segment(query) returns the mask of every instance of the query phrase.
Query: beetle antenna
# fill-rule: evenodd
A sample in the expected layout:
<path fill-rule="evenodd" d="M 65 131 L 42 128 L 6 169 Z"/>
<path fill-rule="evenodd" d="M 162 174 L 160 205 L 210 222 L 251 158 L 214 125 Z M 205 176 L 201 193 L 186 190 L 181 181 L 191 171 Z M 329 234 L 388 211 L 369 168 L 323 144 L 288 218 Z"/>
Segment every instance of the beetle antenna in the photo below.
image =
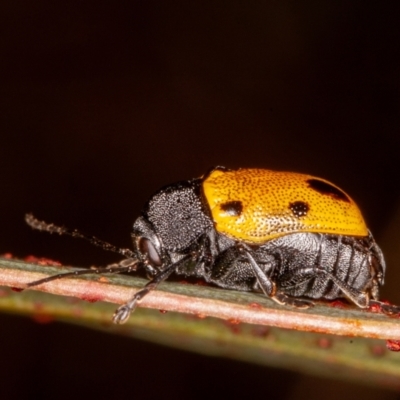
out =
<path fill-rule="evenodd" d="M 90 242 L 93 245 L 100 247 L 104 250 L 114 252 L 122 255 L 128 258 L 136 258 L 135 254 L 132 250 L 125 248 L 121 248 L 117 247 L 94 236 L 89 236 L 82 233 L 76 229 L 72 230 L 67 228 L 50 223 L 50 224 L 43 221 L 39 220 L 33 216 L 33 214 L 29 213 L 25 215 L 25 219 L 26 223 L 34 229 L 41 231 L 45 231 L 51 233 L 56 233 L 60 235 L 65 235 L 77 238 L 83 239 Z"/>
<path fill-rule="evenodd" d="M 131 259 L 125 259 L 118 263 L 111 264 L 105 267 L 94 267 L 89 269 L 77 270 L 70 272 L 62 273 L 50 276 L 31 282 L 26 285 L 26 288 L 31 288 L 51 281 L 73 276 L 77 276 L 89 274 L 101 274 L 112 273 L 116 274 L 123 273 L 128 273 L 136 270 L 139 262 L 139 260 L 130 258 Z"/>

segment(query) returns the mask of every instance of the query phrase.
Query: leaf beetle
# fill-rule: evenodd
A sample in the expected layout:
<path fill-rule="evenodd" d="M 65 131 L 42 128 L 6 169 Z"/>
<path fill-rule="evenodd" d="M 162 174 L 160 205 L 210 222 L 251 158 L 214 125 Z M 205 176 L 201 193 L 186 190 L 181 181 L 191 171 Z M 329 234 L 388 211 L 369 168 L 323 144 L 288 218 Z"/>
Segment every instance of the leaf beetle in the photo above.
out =
<path fill-rule="evenodd" d="M 119 248 L 93 237 L 88 237 L 77 231 L 39 221 L 29 213 L 26 217 L 27 224 L 36 229 L 83 238 L 105 249 L 120 253 L 127 257 L 119 263 L 93 270 L 85 270 L 51 276 L 28 284 L 32 287 L 61 277 L 89 273 L 115 273 L 128 272 L 143 268 L 151 280 L 127 302 L 118 308 L 113 317 L 114 323 L 124 323 L 143 297 L 173 273 L 201 278 L 222 288 L 261 292 L 279 304 L 302 308 L 313 306 L 313 300 L 328 300 L 346 298 L 359 307 L 364 309 L 377 303 L 386 314 L 400 313 L 399 307 L 379 302 L 379 288 L 383 285 L 386 266 L 382 252 L 367 228 L 361 213 L 354 201 L 342 190 L 326 180 L 308 175 L 289 172 L 279 172 L 263 169 L 231 169 L 215 167 L 202 177 L 165 186 L 151 197 L 134 223 L 132 232 L 133 250 Z"/>

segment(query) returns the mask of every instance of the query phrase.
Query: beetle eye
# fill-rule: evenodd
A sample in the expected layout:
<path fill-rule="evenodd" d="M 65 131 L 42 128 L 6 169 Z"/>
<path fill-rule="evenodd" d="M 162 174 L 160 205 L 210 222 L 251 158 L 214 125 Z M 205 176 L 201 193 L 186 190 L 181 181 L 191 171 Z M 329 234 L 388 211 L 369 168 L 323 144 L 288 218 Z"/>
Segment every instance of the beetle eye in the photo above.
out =
<path fill-rule="evenodd" d="M 151 241 L 149 239 L 145 238 L 140 238 L 139 243 L 139 249 L 142 254 L 146 254 L 148 256 L 148 260 L 150 264 L 158 266 L 162 265 L 162 262 L 160 257 L 155 247 Z"/>

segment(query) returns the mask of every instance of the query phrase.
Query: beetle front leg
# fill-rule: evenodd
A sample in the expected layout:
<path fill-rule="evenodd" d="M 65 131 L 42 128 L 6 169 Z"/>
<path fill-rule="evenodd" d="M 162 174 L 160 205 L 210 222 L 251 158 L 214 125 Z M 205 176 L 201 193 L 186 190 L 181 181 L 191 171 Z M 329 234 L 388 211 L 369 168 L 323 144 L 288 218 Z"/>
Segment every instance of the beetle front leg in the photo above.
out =
<path fill-rule="evenodd" d="M 191 257 L 191 255 L 185 255 L 182 259 L 175 263 L 166 266 L 153 277 L 142 289 L 135 293 L 133 297 L 128 301 L 119 307 L 115 312 L 113 316 L 113 322 L 117 324 L 121 324 L 125 323 L 128 319 L 130 315 L 136 308 L 139 302 L 151 291 L 156 289 L 159 284 L 167 279 L 177 268 L 179 264 L 185 261 Z"/>

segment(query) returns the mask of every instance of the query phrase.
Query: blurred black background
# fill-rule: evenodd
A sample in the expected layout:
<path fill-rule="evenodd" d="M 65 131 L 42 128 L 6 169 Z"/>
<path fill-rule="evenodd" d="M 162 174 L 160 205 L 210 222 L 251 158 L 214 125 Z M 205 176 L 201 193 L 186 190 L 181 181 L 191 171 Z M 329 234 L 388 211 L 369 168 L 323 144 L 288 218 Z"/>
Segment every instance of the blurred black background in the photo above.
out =
<path fill-rule="evenodd" d="M 66 2 L 13 0 L 0 3 L 0 136 L 1 228 L 0 253 L 10 252 L 21 258 L 30 254 L 52 258 L 67 264 L 87 266 L 115 261 L 115 257 L 78 241 L 32 232 L 23 222 L 24 213 L 32 211 L 40 218 L 80 229 L 121 246 L 130 247 L 130 226 L 148 196 L 167 183 L 202 175 L 210 166 L 255 167 L 303 172 L 329 179 L 347 191 L 359 204 L 377 240 L 382 237 L 398 205 L 400 196 L 399 159 L 400 142 L 399 127 L 400 53 L 399 8 L 377 3 L 306 0 L 302 2 L 258 1 L 136 1 L 112 3 L 70 1 Z M 266 395 L 275 399 L 310 398 L 397 398 L 395 393 L 224 360 L 218 360 L 60 324 L 40 325 L 22 317 L 3 315 L 1 319 L 1 397 L 6 399 L 39 398 L 69 398 L 73 396 L 120 397 L 198 399 L 215 394 L 233 398 Z M 384 296 L 400 303 L 396 282 L 396 265 L 389 271 Z M 109 359 L 106 365 L 98 361 L 99 354 Z"/>

